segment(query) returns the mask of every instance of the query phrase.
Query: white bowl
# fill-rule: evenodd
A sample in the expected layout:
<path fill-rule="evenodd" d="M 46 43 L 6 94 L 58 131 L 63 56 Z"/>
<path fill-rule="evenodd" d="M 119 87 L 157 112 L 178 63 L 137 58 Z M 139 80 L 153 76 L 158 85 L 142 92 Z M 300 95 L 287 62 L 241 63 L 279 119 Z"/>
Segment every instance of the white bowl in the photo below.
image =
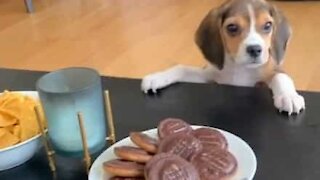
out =
<path fill-rule="evenodd" d="M 0 149 L 0 171 L 9 169 L 20 165 L 32 158 L 34 155 L 39 149 L 41 145 L 40 138 L 40 134 L 33 137 L 32 138 L 20 143 L 3 149 Z"/>
<path fill-rule="evenodd" d="M 20 165 L 24 163 L 33 157 L 34 155 L 39 149 L 41 147 L 40 134 L 37 135 L 29 139 L 14 145 L 6 148 L 0 149 L 0 171 L 9 169 Z M 38 93 L 35 91 L 15 91 L 20 93 L 31 97 L 35 99 L 38 99 Z"/>

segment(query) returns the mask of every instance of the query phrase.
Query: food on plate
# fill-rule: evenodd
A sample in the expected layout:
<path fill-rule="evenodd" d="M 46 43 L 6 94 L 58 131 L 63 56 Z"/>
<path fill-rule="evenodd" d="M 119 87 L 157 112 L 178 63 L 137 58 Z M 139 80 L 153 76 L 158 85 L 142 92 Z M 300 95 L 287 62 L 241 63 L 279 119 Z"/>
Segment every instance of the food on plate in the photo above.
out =
<path fill-rule="evenodd" d="M 171 155 L 172 157 L 172 154 L 166 153 L 158 153 L 158 154 L 152 157 L 146 164 L 145 168 L 145 172 L 148 172 L 151 167 L 153 166 L 153 164 L 162 159 L 166 159 L 170 157 Z"/>
<path fill-rule="evenodd" d="M 220 149 L 205 149 L 199 153 L 194 156 L 191 160 L 191 162 L 195 167 L 198 171 L 202 180 L 212 180 L 226 178 L 231 176 L 235 173 L 237 166 L 237 162 L 235 157 L 228 151 Z"/>
<path fill-rule="evenodd" d="M 209 128 L 198 128 L 200 129 L 195 129 L 192 134 L 193 134 L 193 136 L 200 140 L 201 143 L 205 149 L 213 149 L 217 148 L 222 149 L 226 149 L 228 148 L 228 144 L 226 139 L 223 135 L 222 133 L 221 133 L 217 130 Z"/>
<path fill-rule="evenodd" d="M 115 176 L 110 179 L 117 180 L 125 179 L 127 177 L 135 177 L 144 178 L 150 180 L 225 180 L 232 177 L 237 170 L 237 161 L 233 154 L 228 149 L 228 143 L 226 137 L 218 130 L 211 128 L 203 128 L 193 129 L 191 125 L 180 119 L 172 118 L 168 118 L 161 121 L 158 126 L 158 139 L 154 139 L 140 132 L 130 132 L 130 140 L 139 147 L 127 146 L 114 147 L 114 153 L 119 159 L 107 161 L 103 165 L 105 172 Z M 134 180 L 133 178 L 126 180 Z"/>
<path fill-rule="evenodd" d="M 22 94 L 17 92 L 4 91 L 0 96 L 0 149 L 8 147 L 24 141 L 31 138 L 40 133 L 34 109 L 35 106 L 38 106 L 40 110 L 41 116 L 40 118 L 45 126 L 44 116 L 39 102 L 31 97 Z"/>
<path fill-rule="evenodd" d="M 171 154 L 163 159 L 163 155 L 160 154 L 161 158 L 156 157 L 159 156 L 159 155 L 152 157 L 158 160 L 154 161 L 150 160 L 152 164 L 153 165 L 149 165 L 149 167 L 145 172 L 145 178 L 149 180 L 200 180 L 199 174 L 198 173 L 194 166 L 189 162 L 179 156 Z"/>
<path fill-rule="evenodd" d="M 156 153 L 157 151 L 158 141 L 155 139 L 151 137 L 147 136 L 147 135 L 140 132 L 131 132 L 130 134 L 130 138 L 133 143 L 134 143 L 139 147 L 150 153 Z"/>
<path fill-rule="evenodd" d="M 144 175 L 144 165 L 139 163 L 133 162 L 116 159 L 114 160 L 108 161 L 103 163 L 103 166 L 104 170 L 115 176 L 124 177 L 143 177 Z"/>
<path fill-rule="evenodd" d="M 167 136 L 161 140 L 158 152 L 161 153 L 169 153 L 177 155 L 187 160 L 191 160 L 189 159 L 195 154 L 202 150 L 202 145 L 200 141 L 191 134 L 185 134 L 177 133 L 179 134 L 174 134 Z"/>
<path fill-rule="evenodd" d="M 147 152 L 142 149 L 136 147 L 128 146 L 122 146 L 120 147 L 115 147 L 114 149 L 114 153 L 120 158 L 124 160 L 137 162 L 140 163 L 145 163 L 151 159 L 152 157 L 153 156 L 147 153 Z"/>
<path fill-rule="evenodd" d="M 108 180 L 145 180 L 145 178 L 143 177 L 118 177 L 114 176 L 116 177 L 112 177 Z"/>
<path fill-rule="evenodd" d="M 158 126 L 158 134 L 160 139 L 162 139 L 167 136 L 178 133 L 187 134 L 192 132 L 192 127 L 186 122 L 180 119 L 174 118 L 168 118 L 161 121 Z"/>

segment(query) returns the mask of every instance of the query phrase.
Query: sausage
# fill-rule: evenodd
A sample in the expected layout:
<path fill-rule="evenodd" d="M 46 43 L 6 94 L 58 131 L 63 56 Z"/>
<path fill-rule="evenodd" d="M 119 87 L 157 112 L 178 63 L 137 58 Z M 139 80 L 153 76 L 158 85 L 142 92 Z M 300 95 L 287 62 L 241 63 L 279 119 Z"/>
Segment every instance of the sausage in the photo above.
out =
<path fill-rule="evenodd" d="M 140 132 L 132 132 L 131 131 L 130 136 L 131 141 L 141 148 L 150 153 L 154 153 L 153 154 L 157 152 L 158 141 L 156 139 L 152 138 L 147 135 Z"/>
<path fill-rule="evenodd" d="M 144 165 L 135 162 L 120 160 L 117 159 L 113 160 L 107 161 L 103 163 L 103 167 L 106 172 L 115 176 L 126 177 L 143 177 L 144 173 Z"/>

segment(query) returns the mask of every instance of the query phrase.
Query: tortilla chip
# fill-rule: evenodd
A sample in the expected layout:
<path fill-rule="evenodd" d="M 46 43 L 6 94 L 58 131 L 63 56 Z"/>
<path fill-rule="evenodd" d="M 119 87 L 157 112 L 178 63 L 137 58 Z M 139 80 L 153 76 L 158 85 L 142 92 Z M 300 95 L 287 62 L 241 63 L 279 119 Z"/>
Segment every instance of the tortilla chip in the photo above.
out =
<path fill-rule="evenodd" d="M 10 133 L 6 128 L 0 128 L 0 149 L 3 148 L 5 148 L 13 145 L 19 142 L 19 138 Z"/>
<path fill-rule="evenodd" d="M 20 114 L 21 116 L 19 119 L 19 123 L 21 127 L 21 140 L 23 141 L 32 137 L 39 133 L 39 131 L 38 124 L 36 119 L 36 115 L 34 111 L 34 104 L 32 107 L 32 104 L 30 108 L 30 106 L 26 106 L 25 108 L 21 108 Z"/>
<path fill-rule="evenodd" d="M 20 125 L 16 125 L 13 127 L 13 131 L 12 134 L 19 138 L 19 136 L 21 140 L 21 126 Z"/>
<path fill-rule="evenodd" d="M 18 116 L 17 118 L 15 115 L 4 109 L 0 108 L 0 127 L 4 127 L 11 126 L 17 123 Z"/>

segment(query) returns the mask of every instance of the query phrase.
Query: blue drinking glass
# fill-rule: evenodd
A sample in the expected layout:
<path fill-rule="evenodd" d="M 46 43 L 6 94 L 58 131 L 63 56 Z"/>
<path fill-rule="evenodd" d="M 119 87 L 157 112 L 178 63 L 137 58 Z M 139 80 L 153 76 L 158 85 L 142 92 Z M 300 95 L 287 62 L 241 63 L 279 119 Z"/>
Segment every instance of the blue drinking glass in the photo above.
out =
<path fill-rule="evenodd" d="M 88 147 L 90 154 L 92 154 L 102 150 L 106 143 L 106 116 L 104 100 L 104 95 L 101 83 L 101 78 L 98 72 L 90 68 L 74 67 L 59 70 L 46 74 L 38 80 L 36 86 L 44 111 L 48 124 L 48 134 L 54 150 L 60 155 L 78 157 L 83 156 L 83 148 L 79 123 L 77 115 L 78 111 L 82 114 Z"/>

